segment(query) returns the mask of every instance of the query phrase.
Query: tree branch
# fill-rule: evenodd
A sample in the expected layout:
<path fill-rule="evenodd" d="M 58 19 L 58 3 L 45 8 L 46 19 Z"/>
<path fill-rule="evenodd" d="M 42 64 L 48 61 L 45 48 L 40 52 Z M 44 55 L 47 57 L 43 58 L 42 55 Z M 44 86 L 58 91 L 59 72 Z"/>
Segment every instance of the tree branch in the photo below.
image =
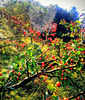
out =
<path fill-rule="evenodd" d="M 84 91 L 80 92 L 80 93 L 75 95 L 75 96 L 70 97 L 69 100 L 72 100 L 73 98 L 77 98 L 78 96 L 83 95 L 85 94 L 85 91 Z"/>
<path fill-rule="evenodd" d="M 65 68 L 59 68 L 61 67 L 53 69 L 49 71 L 46 71 L 46 73 L 50 73 L 54 72 L 58 70 L 62 70 L 60 69 L 64 70 L 63 69 L 73 68 L 77 66 L 78 65 L 70 65 L 72 66 L 68 66 Z"/>
<path fill-rule="evenodd" d="M 4 85 L 7 87 L 7 90 L 11 91 L 20 87 L 24 87 L 23 86 L 31 81 L 37 77 L 38 77 L 39 74 L 45 74 L 41 72 L 38 73 L 30 77 L 27 77 L 25 78 L 20 82 L 11 86 Z M 0 87 L 0 92 L 3 92 L 4 91 L 5 93 L 6 89 L 4 89 L 1 85 Z"/>
<path fill-rule="evenodd" d="M 62 69 L 60 68 L 56 68 L 49 71 L 46 71 L 42 72 L 42 71 L 38 73 L 33 75 L 34 76 L 27 77 L 25 78 L 20 82 L 11 86 L 4 85 L 8 88 L 4 89 L 1 85 L 0 90 L 0 92 L 4 91 L 5 93 L 6 89 L 10 91 L 11 91 L 20 87 L 22 87 L 26 84 L 28 83 L 37 77 L 39 77 L 41 75 L 45 75 L 47 73 L 51 73 Z M 62 68 L 64 69 L 73 68 L 71 67 L 76 67 L 76 65 L 71 65 L 73 66 L 67 66 L 66 68 Z"/>

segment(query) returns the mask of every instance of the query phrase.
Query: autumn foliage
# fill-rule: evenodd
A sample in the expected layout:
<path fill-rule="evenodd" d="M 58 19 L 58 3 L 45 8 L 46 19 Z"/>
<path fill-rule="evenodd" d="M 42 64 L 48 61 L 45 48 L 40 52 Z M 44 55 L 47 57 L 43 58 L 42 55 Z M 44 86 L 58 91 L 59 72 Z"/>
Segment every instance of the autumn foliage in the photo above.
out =
<path fill-rule="evenodd" d="M 72 39 L 68 42 L 64 42 L 62 38 L 55 37 L 57 28 L 57 24 L 52 22 L 50 24 L 50 28 L 49 26 L 47 30 L 46 28 L 46 34 L 43 32 L 42 34 L 40 31 L 36 31 L 30 24 L 31 23 L 29 20 L 29 24 L 26 20 L 22 20 L 24 16 L 23 14 L 20 19 L 18 15 L 16 16 L 9 14 L 2 8 L 0 10 L 1 22 L 3 23 L 5 19 L 5 25 L 6 23 L 9 30 L 8 34 L 6 30 L 0 27 L 0 29 L 4 37 L 0 39 L 0 53 L 1 57 L 0 74 L 0 94 L 1 100 L 9 99 L 12 100 L 13 98 L 17 99 L 15 98 L 22 99 L 20 98 L 27 97 L 24 99 L 29 100 L 76 100 L 81 99 L 79 100 L 84 100 L 85 96 L 85 85 L 84 87 L 85 79 L 85 44 L 82 44 L 82 40 L 81 35 L 82 32 L 80 27 L 80 23 L 78 20 L 74 22 L 71 21 L 70 23 L 66 22 L 64 18 L 62 21 L 61 19 L 60 24 L 65 25 L 67 31 L 70 27 L 71 32 L 66 34 L 62 34 L 62 36 L 66 35 L 72 37 L 77 36 L 80 38 Z M 16 95 L 13 95 L 12 91 L 14 91 Z M 8 63 L 3 61 L 4 60 L 8 60 Z M 45 36 L 45 39 L 42 38 L 42 36 Z M 49 31 L 50 29 L 50 35 L 49 33 L 48 29 Z M 15 96 L 18 95 L 17 97 Z"/>

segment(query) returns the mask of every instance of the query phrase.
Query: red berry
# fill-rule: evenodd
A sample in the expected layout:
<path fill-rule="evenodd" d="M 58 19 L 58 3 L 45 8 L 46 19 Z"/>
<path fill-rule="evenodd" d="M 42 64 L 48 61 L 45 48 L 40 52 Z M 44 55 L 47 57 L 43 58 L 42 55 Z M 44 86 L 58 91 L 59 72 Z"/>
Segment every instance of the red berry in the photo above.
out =
<path fill-rule="evenodd" d="M 41 59 L 42 59 L 42 57 L 38 58 Z"/>
<path fill-rule="evenodd" d="M 52 97 L 49 97 L 49 99 L 52 99 Z"/>
<path fill-rule="evenodd" d="M 26 31 L 24 31 L 24 35 L 26 35 Z"/>
<path fill-rule="evenodd" d="M 7 98 L 10 99 L 9 95 Z"/>
<path fill-rule="evenodd" d="M 80 97 L 77 97 L 77 99 L 80 99 Z"/>
<path fill-rule="evenodd" d="M 65 66 L 67 66 L 67 63 L 65 63 Z"/>
<path fill-rule="evenodd" d="M 55 59 L 55 56 L 52 56 L 53 59 Z"/>
<path fill-rule="evenodd" d="M 42 65 L 44 65 L 44 62 L 42 62 Z"/>
<path fill-rule="evenodd" d="M 12 73 L 16 72 L 14 71 L 16 70 L 12 70 Z"/>
<path fill-rule="evenodd" d="M 0 73 L 0 76 L 2 76 L 2 73 Z"/>
<path fill-rule="evenodd" d="M 72 68 L 69 69 L 72 70 Z"/>
<path fill-rule="evenodd" d="M 73 77 L 73 79 L 76 79 L 76 77 Z"/>
<path fill-rule="evenodd" d="M 63 78 L 60 79 L 63 80 Z"/>
<path fill-rule="evenodd" d="M 82 57 L 81 62 L 84 62 L 84 59 Z"/>
<path fill-rule="evenodd" d="M 35 84 L 37 84 L 37 81 L 35 79 Z"/>
<path fill-rule="evenodd" d="M 60 87 L 61 85 L 60 81 L 59 83 L 58 81 L 56 84 L 57 87 Z"/>
<path fill-rule="evenodd" d="M 73 21 L 71 21 L 71 24 L 73 24 Z"/>
<path fill-rule="evenodd" d="M 65 87 L 68 88 L 68 87 L 69 86 Z"/>
<path fill-rule="evenodd" d="M 65 72 L 65 70 L 62 70 L 62 72 Z"/>
<path fill-rule="evenodd" d="M 64 76 L 63 72 L 61 75 Z"/>
<path fill-rule="evenodd" d="M 73 62 L 73 59 L 69 60 L 72 62 Z"/>
<path fill-rule="evenodd" d="M 70 26 L 67 27 L 70 28 Z"/>
<path fill-rule="evenodd" d="M 55 67 L 53 66 L 50 68 L 53 69 Z"/>
<path fill-rule="evenodd" d="M 48 57 L 49 56 L 46 56 L 46 60 Z"/>
<path fill-rule="evenodd" d="M 59 62 L 62 63 L 62 61 Z"/>
<path fill-rule="evenodd" d="M 47 82 L 44 83 L 49 84 Z"/>
<path fill-rule="evenodd" d="M 81 71 L 81 73 L 84 73 L 84 71 Z"/>
<path fill-rule="evenodd" d="M 22 70 L 22 67 L 20 67 L 20 70 Z"/>
<path fill-rule="evenodd" d="M 20 78 L 21 74 L 20 71 L 18 75 Z"/>
<path fill-rule="evenodd" d="M 19 80 L 19 77 L 17 77 L 17 80 Z"/>
<path fill-rule="evenodd" d="M 45 66 L 43 61 L 42 63 L 42 67 L 44 67 Z"/>
<path fill-rule="evenodd" d="M 79 49 L 81 46 L 78 46 Z"/>
<path fill-rule="evenodd" d="M 73 65 L 73 63 L 70 64 Z"/>
<path fill-rule="evenodd" d="M 65 80 L 67 80 L 66 76 L 64 79 Z"/>
<path fill-rule="evenodd" d="M 49 64 L 49 66 L 52 66 L 52 64 Z"/>

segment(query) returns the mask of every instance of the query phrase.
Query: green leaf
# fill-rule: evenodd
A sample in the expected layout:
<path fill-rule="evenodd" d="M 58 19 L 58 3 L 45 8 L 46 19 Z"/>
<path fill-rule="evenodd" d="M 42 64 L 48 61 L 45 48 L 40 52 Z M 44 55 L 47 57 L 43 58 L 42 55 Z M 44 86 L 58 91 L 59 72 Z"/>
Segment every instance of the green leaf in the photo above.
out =
<path fill-rule="evenodd" d="M 44 80 L 44 78 L 42 77 L 39 79 Z"/>
<path fill-rule="evenodd" d="M 14 59 L 14 63 L 18 63 L 18 60 Z"/>
<path fill-rule="evenodd" d="M 81 52 L 79 50 L 76 54 L 80 55 Z"/>
<path fill-rule="evenodd" d="M 32 47 L 28 47 L 28 50 L 32 49 Z"/>
<path fill-rule="evenodd" d="M 77 69 L 80 71 L 81 69 L 81 67 Z"/>
<path fill-rule="evenodd" d="M 55 46 L 53 42 L 52 44 L 53 48 Z"/>
<path fill-rule="evenodd" d="M 49 88 L 52 92 L 53 91 L 57 89 L 52 85 L 54 84 L 50 84 L 49 86 L 48 84 L 48 90 Z"/>
<path fill-rule="evenodd" d="M 70 30 L 73 31 L 74 30 L 73 27 L 70 27 Z"/>
<path fill-rule="evenodd" d="M 34 44 L 34 49 L 36 49 L 40 46 L 39 45 Z"/>
<path fill-rule="evenodd" d="M 76 40 L 72 40 L 75 42 L 76 42 Z"/>
<path fill-rule="evenodd" d="M 64 63 L 68 60 L 69 56 L 67 55 L 63 55 L 66 57 L 64 58 L 63 59 L 63 63 Z"/>
<path fill-rule="evenodd" d="M 71 26 L 72 26 L 72 24 L 68 25 Z"/>
<path fill-rule="evenodd" d="M 13 65 L 13 63 L 9 64 L 12 65 Z"/>
<path fill-rule="evenodd" d="M 27 49 L 26 51 L 28 54 L 30 50 Z"/>
<path fill-rule="evenodd" d="M 32 54 L 34 53 L 30 52 L 30 56 L 34 55 Z"/>
<path fill-rule="evenodd" d="M 15 56 L 16 59 L 19 59 L 17 58 L 19 57 Z"/>
<path fill-rule="evenodd" d="M 2 87 L 5 87 L 5 84 L 3 82 L 1 83 Z"/>
<path fill-rule="evenodd" d="M 25 63 L 25 60 L 23 59 L 22 58 L 21 63 Z"/>
<path fill-rule="evenodd" d="M 56 45 L 59 45 L 59 43 L 56 43 Z"/>
<path fill-rule="evenodd" d="M 33 62 L 33 66 L 35 66 L 35 62 Z"/>
<path fill-rule="evenodd" d="M 61 22 L 58 24 L 63 24 Z"/>
<path fill-rule="evenodd" d="M 3 75 L 6 75 L 7 73 L 8 72 L 3 72 Z"/>
<path fill-rule="evenodd" d="M 3 92 L 1 92 L 1 97 L 3 97 Z"/>
<path fill-rule="evenodd" d="M 53 100 L 59 100 L 58 96 L 53 96 L 53 98 L 52 96 Z"/>
<path fill-rule="evenodd" d="M 80 70 L 79 69 L 77 73 L 80 74 L 81 74 Z"/>
<path fill-rule="evenodd" d="M 16 66 L 15 64 L 14 69 L 17 70 L 17 65 Z"/>
<path fill-rule="evenodd" d="M 85 48 L 79 48 L 80 52 L 81 51 L 85 50 Z"/>

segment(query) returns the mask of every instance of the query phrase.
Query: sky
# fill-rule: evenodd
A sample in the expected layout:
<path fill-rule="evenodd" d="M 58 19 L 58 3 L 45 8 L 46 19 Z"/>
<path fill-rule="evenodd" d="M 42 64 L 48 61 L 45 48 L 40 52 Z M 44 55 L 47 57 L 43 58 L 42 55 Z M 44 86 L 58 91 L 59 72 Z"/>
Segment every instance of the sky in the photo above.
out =
<path fill-rule="evenodd" d="M 62 9 L 67 9 L 69 11 L 71 8 L 72 7 L 74 6 L 78 8 L 76 9 L 80 12 L 78 13 L 81 13 L 81 10 L 84 9 L 85 9 L 85 0 L 36 0 L 34 1 L 39 1 L 42 5 L 47 6 L 49 6 L 51 4 L 55 5 L 56 4 L 60 7 L 64 8 Z"/>
<path fill-rule="evenodd" d="M 84 9 L 85 9 L 85 0 L 36 0 L 34 1 L 39 1 L 42 5 L 47 6 L 49 6 L 51 4 L 55 5 L 56 4 L 60 7 L 64 9 L 67 9 L 69 11 L 71 8 L 72 7 L 74 6 L 78 8 L 76 9 L 80 12 L 78 13 L 81 13 L 81 10 Z M 3 0 L 5 1 L 6 1 L 8 0 Z M 2 0 L 0 0 L 1 2 Z M 24 1 L 25 0 L 23 0 L 23 1 Z"/>

